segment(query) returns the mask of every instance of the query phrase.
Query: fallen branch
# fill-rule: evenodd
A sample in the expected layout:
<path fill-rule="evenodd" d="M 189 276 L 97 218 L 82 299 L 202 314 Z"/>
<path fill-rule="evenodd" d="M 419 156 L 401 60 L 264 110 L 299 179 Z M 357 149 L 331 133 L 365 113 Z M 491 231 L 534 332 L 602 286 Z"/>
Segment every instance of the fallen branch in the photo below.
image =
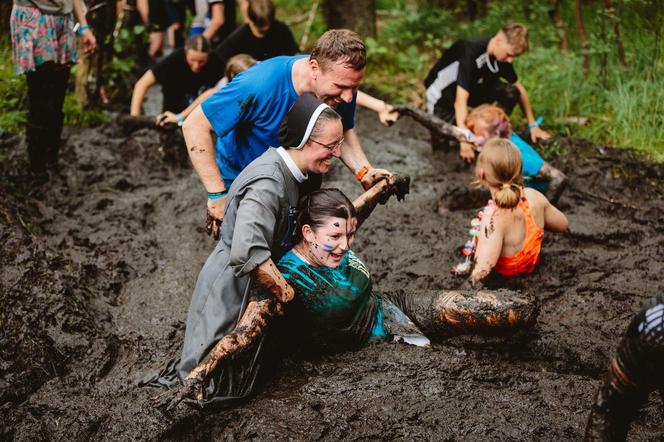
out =
<path fill-rule="evenodd" d="M 469 141 L 463 130 L 435 116 L 410 106 L 402 105 L 394 106 L 393 111 L 397 112 L 401 115 L 405 115 L 410 117 L 441 137 L 454 140 L 460 142 L 469 142 L 474 145 L 472 140 Z"/>

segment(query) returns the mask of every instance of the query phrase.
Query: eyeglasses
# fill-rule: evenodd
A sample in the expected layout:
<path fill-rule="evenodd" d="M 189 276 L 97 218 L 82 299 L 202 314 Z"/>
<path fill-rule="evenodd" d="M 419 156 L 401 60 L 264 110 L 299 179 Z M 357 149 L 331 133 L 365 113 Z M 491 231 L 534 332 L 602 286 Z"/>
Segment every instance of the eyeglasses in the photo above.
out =
<path fill-rule="evenodd" d="M 341 148 L 342 147 L 345 140 L 343 136 L 339 141 L 333 144 L 325 144 L 315 140 L 309 137 L 309 141 L 313 142 L 322 146 L 326 148 L 331 151 L 333 151 L 337 148 Z"/>

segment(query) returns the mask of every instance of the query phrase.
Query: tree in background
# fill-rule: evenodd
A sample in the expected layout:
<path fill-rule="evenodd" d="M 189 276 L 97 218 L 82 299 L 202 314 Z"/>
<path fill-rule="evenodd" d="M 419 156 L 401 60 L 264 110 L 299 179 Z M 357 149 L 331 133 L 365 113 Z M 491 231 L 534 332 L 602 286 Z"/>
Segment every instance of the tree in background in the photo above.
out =
<path fill-rule="evenodd" d="M 375 0 L 323 0 L 322 5 L 322 11 L 327 25 L 329 29 L 345 28 L 355 31 L 364 39 L 368 37 L 375 37 L 376 31 Z"/>

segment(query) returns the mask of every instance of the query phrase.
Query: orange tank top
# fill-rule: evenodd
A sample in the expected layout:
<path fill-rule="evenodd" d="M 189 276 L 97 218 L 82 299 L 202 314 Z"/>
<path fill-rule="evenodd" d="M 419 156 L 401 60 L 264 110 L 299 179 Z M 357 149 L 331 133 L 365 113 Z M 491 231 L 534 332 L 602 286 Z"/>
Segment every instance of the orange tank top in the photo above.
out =
<path fill-rule="evenodd" d="M 539 257 L 544 233 L 544 229 L 537 226 L 526 198 L 522 198 L 517 207 L 521 209 L 525 219 L 526 235 L 523 247 L 517 254 L 510 256 L 501 256 L 497 262 L 494 270 L 500 274 L 507 277 L 516 276 L 531 273 L 534 269 Z"/>

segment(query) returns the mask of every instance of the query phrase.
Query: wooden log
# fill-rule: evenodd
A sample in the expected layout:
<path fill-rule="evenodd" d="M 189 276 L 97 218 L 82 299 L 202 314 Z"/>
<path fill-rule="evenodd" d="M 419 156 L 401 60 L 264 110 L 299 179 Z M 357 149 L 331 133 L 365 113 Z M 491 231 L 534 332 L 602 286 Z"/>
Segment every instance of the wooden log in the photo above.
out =
<path fill-rule="evenodd" d="M 402 115 L 409 116 L 422 125 L 439 136 L 443 138 L 454 140 L 460 142 L 470 142 L 463 131 L 457 127 L 435 116 L 410 106 L 402 105 L 397 105 L 392 109 Z"/>

